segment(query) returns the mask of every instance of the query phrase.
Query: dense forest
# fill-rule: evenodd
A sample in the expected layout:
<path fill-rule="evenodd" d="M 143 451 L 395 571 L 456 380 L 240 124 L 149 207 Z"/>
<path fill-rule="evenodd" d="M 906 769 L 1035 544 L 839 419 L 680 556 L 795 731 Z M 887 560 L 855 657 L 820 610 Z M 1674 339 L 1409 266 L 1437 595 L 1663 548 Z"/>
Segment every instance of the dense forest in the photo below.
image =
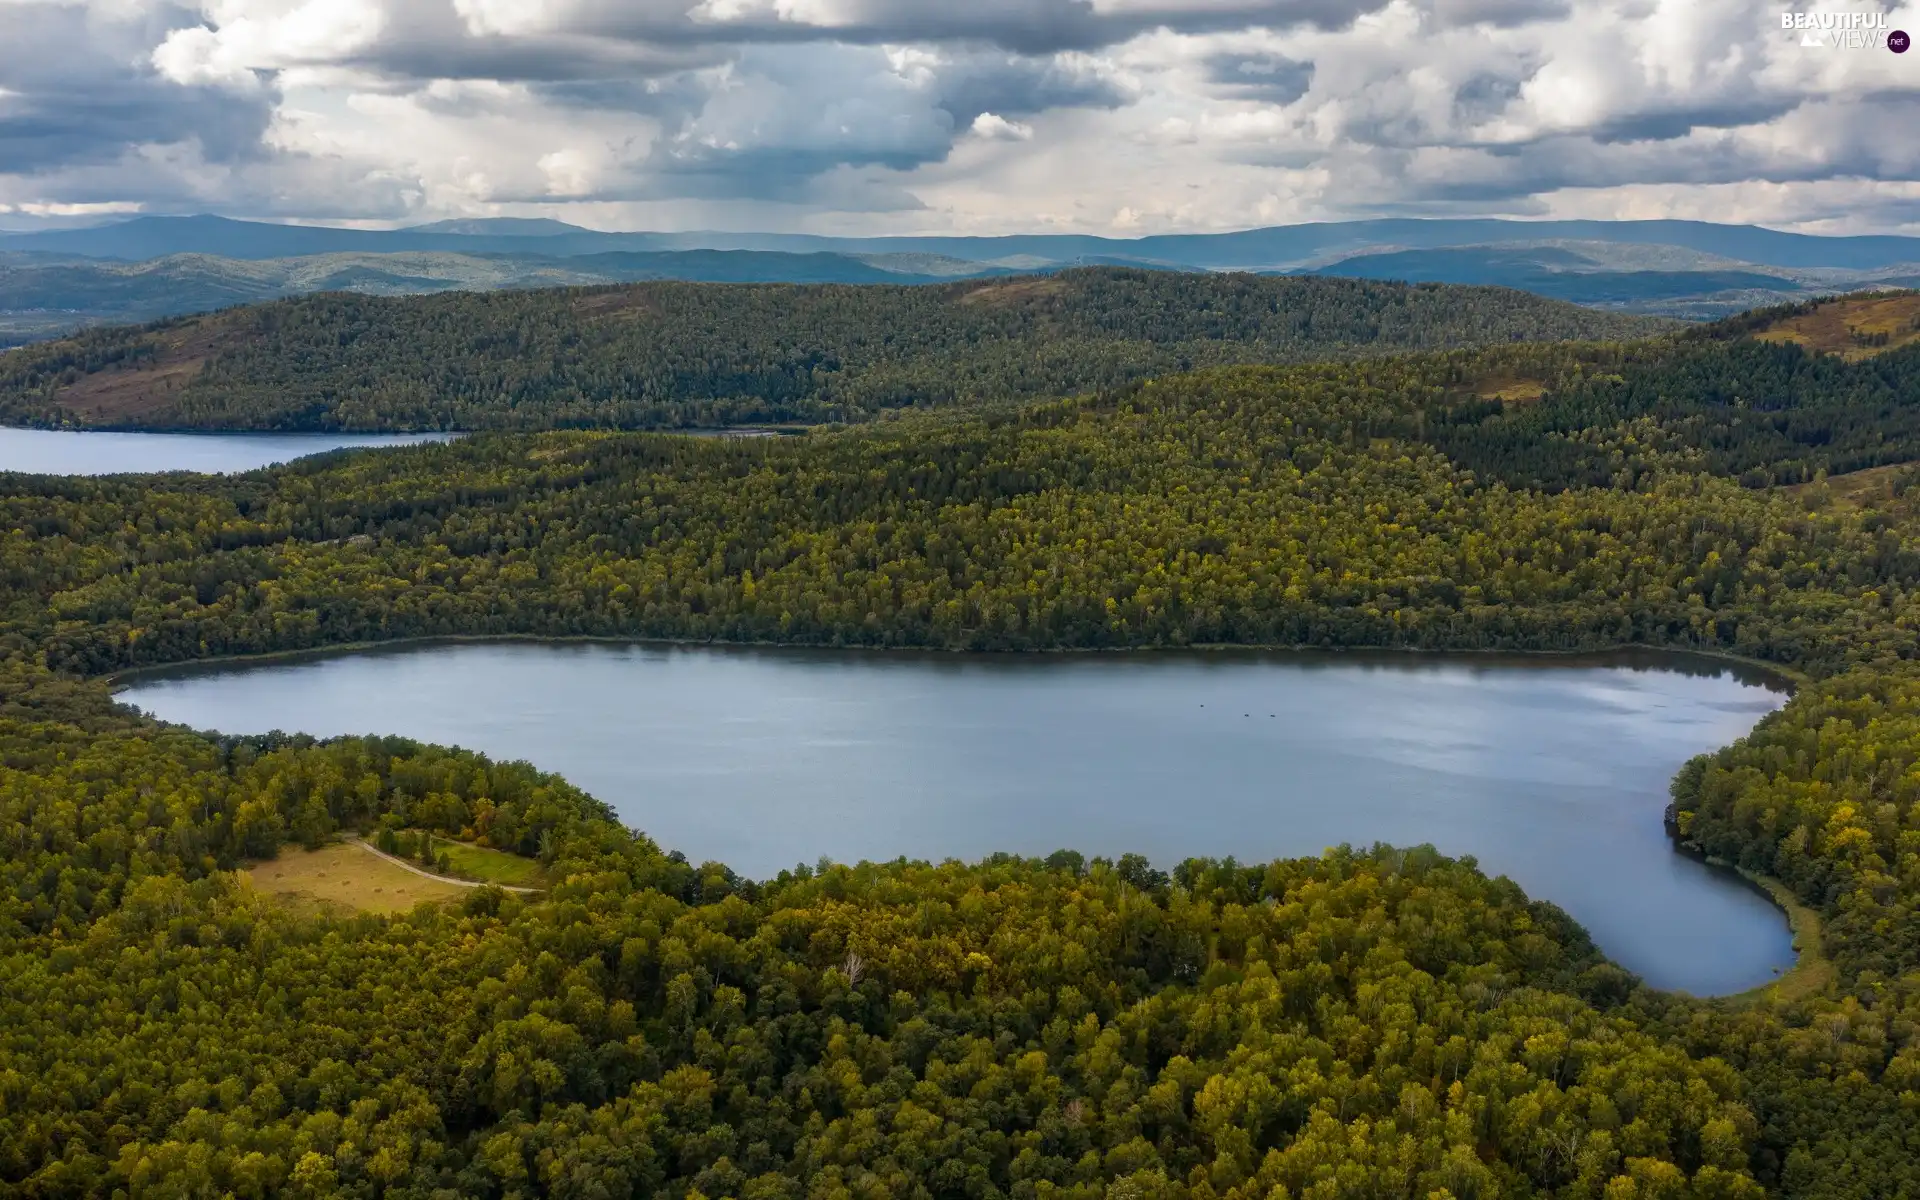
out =
<path fill-rule="evenodd" d="M 1548 353 L 1524 348 L 1360 363 L 1218 370 L 1004 412 L 902 417 L 835 433 L 746 441 L 578 433 L 470 438 L 395 454 L 322 457 L 276 471 L 230 479 L 17 479 L 0 504 L 16 534 L 0 545 L 10 604 L 9 633 L 56 671 L 91 673 L 199 657 L 415 636 L 531 632 L 998 649 L 1235 643 L 1560 650 L 1640 642 L 1719 649 L 1816 670 L 1874 651 L 1906 658 L 1915 646 L 1910 598 L 1920 558 L 1894 526 L 1809 509 L 1805 496 L 1746 486 L 1687 434 L 1652 417 L 1615 418 L 1577 434 L 1535 433 L 1532 454 L 1547 458 L 1569 443 L 1608 466 L 1607 486 L 1528 488 L 1463 466 L 1410 432 L 1457 380 L 1504 374 Z M 1837 598 L 1851 604 L 1849 639 L 1834 639 L 1823 617 Z M 1537 431 L 1528 405 L 1488 422 Z M 1832 441 L 1797 449 L 1817 464 Z M 1441 446 L 1456 433 L 1427 424 Z"/>
<path fill-rule="evenodd" d="M 1903 409 L 1918 402 L 1908 349 L 1847 362 L 1727 334 L 1652 343 L 1501 348 L 1303 365 L 1214 369 L 1016 407 L 895 414 L 790 438 L 739 441 L 586 431 L 485 435 L 398 451 L 341 453 L 233 478 L 0 478 L 0 1190 L 31 1196 L 435 1196 L 1376 1198 L 1920 1198 L 1920 490 L 1895 466 L 1847 484 L 1829 469 L 1897 458 Z M 661 847 L 555 776 L 395 739 L 236 738 L 156 726 L 112 703 L 105 676 L 128 667 L 418 635 L 609 635 L 998 649 L 1243 644 L 1561 650 L 1639 643 L 1737 653 L 1800 673 L 1808 682 L 1744 741 L 1691 763 L 1674 783 L 1672 829 L 1683 843 L 1780 880 L 1824 919 L 1831 978 L 1815 993 L 1705 1002 L 1654 991 L 1603 958 L 1565 914 L 1432 849 L 1350 849 L 1270 864 L 994 858 L 977 864 L 823 864 L 756 881 Z M 398 917 L 298 913 L 260 895 L 235 870 L 277 848 L 395 822 L 539 857 L 554 887 L 524 899 L 490 889 Z"/>
<path fill-rule="evenodd" d="M 1084 268 L 1052 276 L 928 286 L 809 286 L 682 283 L 398 298 L 327 294 L 144 327 L 104 329 L 0 355 L 0 418 L 12 423 L 291 430 L 634 428 L 850 420 L 887 409 L 1045 397 L 1117 386 L 1151 375 L 1216 364 L 1265 363 L 1534 340 L 1632 337 L 1664 326 L 1500 289 Z"/>
<path fill-rule="evenodd" d="M 1418 417 L 1417 429 L 1460 465 L 1518 486 L 1553 490 L 1613 483 L 1623 471 L 1628 479 L 1647 468 L 1647 453 L 1684 451 L 1704 470 L 1737 477 L 1749 487 L 1809 482 L 1822 472 L 1836 474 L 1920 459 L 1920 345 L 1853 362 L 1793 346 L 1742 339 L 1656 347 L 1592 348 L 1573 365 L 1543 363 L 1541 374 L 1554 382 L 1537 404 L 1445 397 Z M 1590 431 L 1624 428 L 1638 421 L 1659 432 L 1656 445 L 1625 450 L 1590 437 Z"/>

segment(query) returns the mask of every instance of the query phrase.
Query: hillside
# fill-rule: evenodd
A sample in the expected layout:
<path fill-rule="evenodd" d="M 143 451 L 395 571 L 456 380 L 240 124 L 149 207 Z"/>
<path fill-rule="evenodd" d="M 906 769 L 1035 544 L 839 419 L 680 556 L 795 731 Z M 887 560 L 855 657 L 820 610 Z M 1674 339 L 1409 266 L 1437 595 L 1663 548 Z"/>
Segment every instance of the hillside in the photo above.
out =
<path fill-rule="evenodd" d="M 496 259 L 448 253 L 411 252 L 388 254 L 347 252 L 294 258 L 250 260 L 187 252 L 135 263 L 48 255 L 0 254 L 0 347 L 62 336 L 95 325 L 140 322 L 260 302 L 316 291 L 347 291 L 379 295 L 419 294 L 445 290 L 578 285 L 607 282 L 611 277 L 601 272 L 539 260 Z"/>
<path fill-rule="evenodd" d="M 1649 474 L 1675 455 L 1691 469 L 1736 477 L 1748 486 L 1795 485 L 1826 475 L 1920 460 L 1920 339 L 1896 340 L 1886 330 L 1910 323 L 1917 293 L 1869 294 L 1761 312 L 1687 330 L 1674 339 L 1568 353 L 1555 347 L 1518 347 L 1507 353 L 1511 364 L 1485 381 L 1468 378 L 1450 385 L 1417 417 L 1418 432 L 1461 465 L 1516 486 L 1551 490 L 1612 485 Z M 1593 429 L 1636 430 L 1634 436 L 1618 440 L 1593 437 Z"/>
<path fill-rule="evenodd" d="M 1510 287 L 1577 304 L 1633 312 L 1652 312 L 1687 318 L 1710 317 L 1808 295 L 1814 290 L 1785 269 L 1760 269 L 1747 264 L 1620 267 L 1609 261 L 1617 256 L 1559 246 L 1496 246 L 1393 251 L 1356 255 L 1312 270 L 1318 275 Z M 1674 255 L 1699 259 L 1709 256 Z"/>
<path fill-rule="evenodd" d="M 39 254 L 0 253 L 0 348 L 56 337 L 99 324 L 141 322 L 316 292 L 339 291 L 371 295 L 411 295 L 453 290 L 483 290 L 593 285 L 655 279 L 726 282 L 857 283 L 923 283 L 963 277 L 1011 274 L 1006 268 L 929 255 L 894 256 L 716 250 L 624 251 L 567 257 L 415 251 L 384 253 L 352 251 L 273 259 L 248 259 L 189 252 L 136 262 Z"/>
<path fill-rule="evenodd" d="M 1793 267 L 1741 261 L 1679 247 L 1618 242 L 1544 241 L 1412 250 L 1367 251 L 1300 269 L 1302 273 L 1362 278 L 1502 286 L 1609 310 L 1704 321 L 1861 289 L 1911 287 L 1920 266 L 1912 262 L 1881 264 L 1871 268 Z"/>
<path fill-rule="evenodd" d="M 531 429 L 574 426 L 638 427 L 852 419 L 888 408 L 1016 399 L 1116 387 L 1149 375 L 1229 363 L 1271 363 L 1564 338 L 1615 339 L 1658 331 L 1661 323 L 1594 312 L 1512 291 L 1320 279 L 1083 269 L 1051 276 L 925 286 L 738 286 L 669 282 L 624 287 L 408 297 L 314 296 L 140 328 L 99 330 L 0 356 L 0 418 L 15 423 L 242 429 Z"/>
<path fill-rule="evenodd" d="M 1813 303 L 1783 312 L 1753 329 L 1754 336 L 1762 341 L 1794 344 L 1819 353 L 1836 354 L 1848 360 L 1869 358 L 1920 343 L 1920 290 L 1888 294 L 1855 296 Z"/>

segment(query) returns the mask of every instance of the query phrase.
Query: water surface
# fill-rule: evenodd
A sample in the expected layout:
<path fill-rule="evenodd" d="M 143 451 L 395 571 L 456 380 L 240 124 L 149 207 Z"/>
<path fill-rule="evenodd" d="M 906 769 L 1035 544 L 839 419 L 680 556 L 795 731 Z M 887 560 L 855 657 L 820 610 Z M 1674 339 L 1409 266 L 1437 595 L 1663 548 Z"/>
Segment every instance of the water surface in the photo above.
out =
<path fill-rule="evenodd" d="M 931 656 L 594 644 L 469 643 L 408 647 L 291 662 L 206 668 L 138 681 L 122 698 L 167 719 L 230 732 L 387 733 L 469 748 L 555 770 L 614 806 L 625 821 L 696 861 L 716 859 L 757 878 L 814 859 L 974 858 L 999 850 L 1039 856 L 1066 846 L 1094 856 L 1139 851 L 1165 867 L 1189 856 L 1235 856 L 1244 862 L 1317 853 L 1331 844 L 1426 843 L 1465 856 L 1571 911 L 1615 959 L 1658 985 L 1717 995 L 1760 984 L 1792 962 L 1789 931 L 1777 909 L 1735 878 L 1672 851 L 1660 824 L 1670 777 L 1688 757 L 1736 740 L 1785 696 L 1718 668 L 1644 656 L 1593 661 L 1281 655 Z"/>
<path fill-rule="evenodd" d="M 229 473 L 251 470 L 330 450 L 353 447 L 386 447 L 449 440 L 450 434 L 162 433 L 27 429 L 0 426 L 0 470 L 56 475 L 97 475 L 178 471 Z"/>

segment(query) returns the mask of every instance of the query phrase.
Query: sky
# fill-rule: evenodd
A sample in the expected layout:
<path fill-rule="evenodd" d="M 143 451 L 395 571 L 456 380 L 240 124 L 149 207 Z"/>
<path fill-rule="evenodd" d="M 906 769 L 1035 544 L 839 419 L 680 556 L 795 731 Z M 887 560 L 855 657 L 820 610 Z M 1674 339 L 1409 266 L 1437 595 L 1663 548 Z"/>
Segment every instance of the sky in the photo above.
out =
<path fill-rule="evenodd" d="M 1920 31 L 1920 1 L 1786 4 L 1748 0 L 0 0 L 0 228 L 37 228 L 137 213 L 189 213 L 378 226 L 483 216 L 552 217 L 599 229 L 752 229 L 843 234 L 1077 232 L 1124 236 L 1375 216 L 1684 217 L 1827 233 L 1920 232 L 1920 51 L 1889 53 L 1887 31 Z M 1783 28 L 1782 13 L 1867 15 L 1866 46 Z"/>

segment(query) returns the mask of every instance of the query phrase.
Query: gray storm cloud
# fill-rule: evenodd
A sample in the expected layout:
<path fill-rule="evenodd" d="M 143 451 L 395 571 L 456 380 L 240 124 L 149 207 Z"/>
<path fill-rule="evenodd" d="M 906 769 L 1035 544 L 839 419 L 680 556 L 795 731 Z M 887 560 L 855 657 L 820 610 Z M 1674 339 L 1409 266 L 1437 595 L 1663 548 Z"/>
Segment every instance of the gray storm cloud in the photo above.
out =
<path fill-rule="evenodd" d="M 1887 135 L 1920 117 L 1920 59 L 1860 49 L 1807 47 L 1781 30 L 1776 7 L 1745 0 L 699 0 L 0 0 L 0 219 L 12 224 L 109 211 L 218 211 L 245 216 L 402 220 L 481 214 L 551 215 L 605 225 L 673 227 L 726 222 L 785 228 L 990 231 L 1042 227 L 1135 232 L 1420 211 L 1705 216 L 1786 224 L 1825 222 L 1839 202 L 1879 229 L 1920 224 L 1920 140 Z M 1870 7 L 1920 29 L 1909 3 Z"/>

